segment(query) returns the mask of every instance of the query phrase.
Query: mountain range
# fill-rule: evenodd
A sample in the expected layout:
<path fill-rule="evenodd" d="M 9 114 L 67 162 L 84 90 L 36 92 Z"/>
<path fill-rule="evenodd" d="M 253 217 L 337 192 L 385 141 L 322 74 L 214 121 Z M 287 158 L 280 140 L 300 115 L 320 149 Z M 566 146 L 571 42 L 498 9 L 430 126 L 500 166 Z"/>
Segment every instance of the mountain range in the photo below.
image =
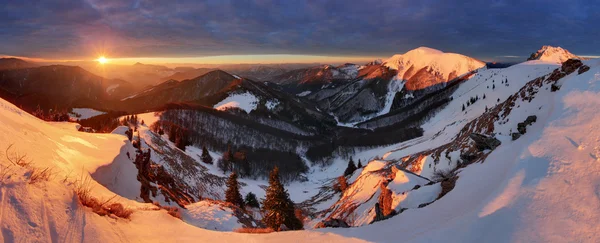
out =
<path fill-rule="evenodd" d="M 586 241 L 597 238 L 595 229 L 578 227 L 576 222 L 594 225 L 597 220 L 597 188 L 600 154 L 596 121 L 600 116 L 598 77 L 600 62 L 582 59 L 559 47 L 544 46 L 522 63 L 498 67 L 467 56 L 423 47 L 365 64 L 319 65 L 253 65 L 218 68 L 169 67 L 137 63 L 131 66 L 87 67 L 60 65 L 43 66 L 17 59 L 0 59 L 0 135 L 0 146 L 7 160 L 0 163 L 0 192 L 2 239 L 9 242 L 24 231 L 39 241 L 83 241 L 91 238 L 108 242 L 126 239 L 133 241 L 153 240 L 244 241 L 278 242 L 285 241 L 455 242 L 472 241 Z M 275 166 L 305 230 L 270 234 L 223 234 L 218 232 L 261 227 L 265 211 L 248 206 L 243 208 L 226 202 L 227 176 L 237 172 L 241 195 L 254 194 L 263 205 L 270 173 Z M 80 114 L 69 122 L 47 122 L 27 113 L 52 121 L 38 112 Z M 123 209 L 130 209 L 130 216 L 119 216 Z M 97 73 L 122 72 L 104 77 Z M 92 131 L 111 131 L 105 134 Z"/>

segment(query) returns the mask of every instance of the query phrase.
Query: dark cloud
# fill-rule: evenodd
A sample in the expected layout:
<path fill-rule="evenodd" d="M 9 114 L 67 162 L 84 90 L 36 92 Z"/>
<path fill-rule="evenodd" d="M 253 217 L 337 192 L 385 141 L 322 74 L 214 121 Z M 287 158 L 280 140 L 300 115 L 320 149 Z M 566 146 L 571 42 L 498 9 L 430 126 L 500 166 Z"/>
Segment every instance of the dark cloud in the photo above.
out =
<path fill-rule="evenodd" d="M 56 0 L 28 1 L 4 0 L 0 13 L 0 54 L 53 58 L 85 58 L 103 50 L 114 56 L 130 57 L 143 56 L 182 57 L 233 54 L 283 54 L 387 56 L 421 46 L 427 46 L 447 51 L 457 52 L 486 59 L 502 56 L 524 56 L 544 45 L 560 45 L 578 54 L 598 55 L 600 29 L 596 26 L 600 21 L 599 1 L 435 1 L 431 0 L 321 1 L 256 0 L 252 1 L 210 0 L 206 1 L 148 0 L 125 1 L 121 0 L 88 0 L 84 1 Z"/>

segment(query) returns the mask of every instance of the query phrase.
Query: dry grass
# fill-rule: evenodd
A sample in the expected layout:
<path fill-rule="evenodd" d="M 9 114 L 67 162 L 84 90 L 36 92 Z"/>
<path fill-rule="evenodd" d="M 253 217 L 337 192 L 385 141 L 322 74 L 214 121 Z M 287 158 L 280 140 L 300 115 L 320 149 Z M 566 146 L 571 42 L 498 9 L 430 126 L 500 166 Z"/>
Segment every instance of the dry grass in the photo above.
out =
<path fill-rule="evenodd" d="M 233 230 L 235 231 L 233 232 L 240 233 L 259 234 L 270 233 L 274 232 L 274 230 L 270 228 L 238 228 Z"/>
<path fill-rule="evenodd" d="M 0 185 L 2 185 L 8 180 L 9 180 L 14 173 L 14 167 L 11 166 L 13 165 L 5 166 L 0 164 Z"/>
<path fill-rule="evenodd" d="M 163 209 L 167 210 L 168 214 L 176 218 L 181 219 L 181 213 L 178 207 L 174 206 L 162 206 Z"/>
<path fill-rule="evenodd" d="M 175 206 L 163 206 L 159 203 L 155 201 L 151 204 L 159 208 L 153 208 L 149 210 L 159 210 L 163 209 L 166 210 L 168 214 L 176 218 L 181 219 L 182 219 L 181 214 L 179 207 Z"/>
<path fill-rule="evenodd" d="M 134 210 L 126 208 L 120 203 L 110 203 L 117 195 L 114 196 L 103 202 L 96 198 L 91 195 L 91 191 L 92 187 L 91 184 L 92 180 L 88 177 L 83 178 L 76 182 L 75 191 L 81 204 L 92 209 L 92 211 L 101 216 L 112 215 L 120 218 L 129 219 Z"/>
<path fill-rule="evenodd" d="M 29 179 L 29 184 L 35 184 L 39 182 L 45 181 L 49 181 L 54 175 L 52 168 L 48 167 L 46 168 L 31 168 Z"/>
<path fill-rule="evenodd" d="M 11 151 L 12 148 L 14 144 L 10 144 L 7 148 L 5 154 L 7 160 L 14 165 L 18 165 L 19 166 L 24 167 L 28 166 L 31 162 L 32 161 L 28 159 L 26 154 L 23 154 L 18 151 Z"/>
<path fill-rule="evenodd" d="M 441 170 L 437 170 L 433 173 L 432 180 L 438 182 L 447 180 L 456 176 L 456 170 L 448 169 L 439 169 Z"/>

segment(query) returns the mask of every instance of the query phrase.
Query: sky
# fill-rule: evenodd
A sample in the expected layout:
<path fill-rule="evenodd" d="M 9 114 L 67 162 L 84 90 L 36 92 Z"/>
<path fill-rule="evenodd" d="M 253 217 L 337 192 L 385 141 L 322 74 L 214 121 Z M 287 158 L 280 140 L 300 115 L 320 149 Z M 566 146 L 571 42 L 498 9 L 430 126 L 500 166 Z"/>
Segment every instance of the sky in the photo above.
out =
<path fill-rule="evenodd" d="M 463 54 L 486 61 L 521 61 L 544 45 L 560 46 L 580 56 L 600 56 L 600 28 L 596 27 L 600 20 L 600 1 L 550 1 L 523 1 L 385 0 L 342 1 L 258 0 L 210 0 L 206 1 L 192 0 L 87 0 L 83 1 L 65 0 L 2 0 L 0 11 L 0 55 L 34 58 L 38 60 L 93 60 L 102 54 L 114 62 L 131 63 L 139 61 L 155 63 L 191 62 L 204 63 L 258 63 L 339 61 L 346 60 L 359 62 L 388 57 L 422 46 Z"/>

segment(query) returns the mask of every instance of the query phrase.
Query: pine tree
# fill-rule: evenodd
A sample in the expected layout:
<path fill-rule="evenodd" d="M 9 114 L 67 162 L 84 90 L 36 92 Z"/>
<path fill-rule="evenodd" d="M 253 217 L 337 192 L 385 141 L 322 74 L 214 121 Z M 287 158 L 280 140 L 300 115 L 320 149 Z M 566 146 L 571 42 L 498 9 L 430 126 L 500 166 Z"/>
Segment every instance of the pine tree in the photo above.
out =
<path fill-rule="evenodd" d="M 210 155 L 206 147 L 204 146 L 203 145 L 202 151 L 201 158 L 204 163 L 209 164 L 213 164 L 213 159 Z"/>
<path fill-rule="evenodd" d="M 255 194 L 251 192 L 250 192 L 246 195 L 245 200 L 245 204 L 248 206 L 255 208 L 259 208 L 260 206 Z"/>
<path fill-rule="evenodd" d="M 465 105 L 463 103 L 462 107 L 462 111 L 465 111 Z"/>
<path fill-rule="evenodd" d="M 229 178 L 227 182 L 227 189 L 225 193 L 226 200 L 225 201 L 233 204 L 243 209 L 245 205 L 244 201 L 239 191 L 239 185 L 237 179 L 238 178 L 236 173 L 232 172 L 229 177 Z"/>
<path fill-rule="evenodd" d="M 348 165 L 345 171 L 344 172 L 344 176 L 346 176 L 350 175 L 357 169 L 352 158 L 353 157 L 351 157 L 348 163 Z"/>
<path fill-rule="evenodd" d="M 269 176 L 269 186 L 266 191 L 266 197 L 263 203 L 263 210 L 265 214 L 262 221 L 269 227 L 276 231 L 280 230 L 281 225 L 285 225 L 289 229 L 294 230 L 303 229 L 303 224 L 295 215 L 294 203 L 289 198 L 289 196 L 283 185 L 280 181 L 278 168 L 276 166 L 271 172 Z"/>
<path fill-rule="evenodd" d="M 224 172 L 231 171 L 233 170 L 233 162 L 234 156 L 232 146 L 230 141 L 227 146 L 228 146 L 227 151 L 224 152 L 221 158 L 218 162 L 217 166 Z"/>
<path fill-rule="evenodd" d="M 357 164 L 357 168 L 362 168 L 363 166 L 360 159 L 359 159 Z"/>

